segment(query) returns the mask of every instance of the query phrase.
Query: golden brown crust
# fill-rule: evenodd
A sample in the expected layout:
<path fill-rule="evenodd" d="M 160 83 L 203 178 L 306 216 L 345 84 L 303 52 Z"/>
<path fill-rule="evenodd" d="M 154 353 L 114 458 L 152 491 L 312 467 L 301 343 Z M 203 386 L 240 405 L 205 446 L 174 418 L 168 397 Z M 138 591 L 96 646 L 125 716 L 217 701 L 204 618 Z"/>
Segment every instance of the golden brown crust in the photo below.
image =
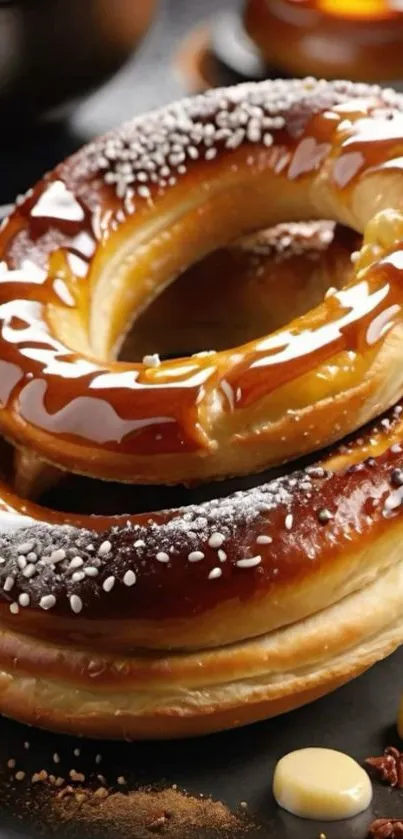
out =
<path fill-rule="evenodd" d="M 403 15 L 386 0 L 378 4 L 379 8 L 367 8 L 367 2 L 355 3 L 353 8 L 322 0 L 247 0 L 244 19 L 247 31 L 270 66 L 292 75 L 302 76 L 311 74 L 321 78 L 350 78 L 357 81 L 397 81 L 403 77 L 403 62 L 401 48 L 401 41 L 403 29 Z"/>
<path fill-rule="evenodd" d="M 2 711 L 23 721 L 57 730 L 95 736 L 144 739 L 198 735 L 243 724 L 284 712 L 317 698 L 364 671 L 376 661 L 393 651 L 403 638 L 403 572 L 401 562 L 359 592 L 349 596 L 334 606 L 298 624 L 252 641 L 210 652 L 202 650 L 187 656 L 167 653 L 154 657 L 139 654 L 121 659 L 94 655 L 61 645 L 34 642 L 9 633 L 0 636 L 0 706 Z"/>
<path fill-rule="evenodd" d="M 2 381 L 0 424 L 7 438 L 30 449 L 50 463 L 85 474 L 132 482 L 174 482 L 248 473 L 331 443 L 397 401 L 403 389 L 399 344 L 402 337 L 400 280 L 396 254 L 401 236 L 399 175 L 390 168 L 403 127 L 400 97 L 371 86 L 307 81 L 265 83 L 212 92 L 137 120 L 87 147 L 52 173 L 27 196 L 4 227 L 0 237 L 0 249 L 4 260 L 1 289 L 4 324 L 0 341 Z M 228 351 L 160 363 L 154 356 L 143 364 L 123 365 L 110 360 L 128 323 L 183 267 L 239 234 L 293 215 L 302 218 L 327 215 L 365 231 L 385 208 L 381 220 L 386 229 L 385 242 L 364 273 L 362 263 L 349 286 L 271 336 Z M 280 193 L 282 202 L 270 200 L 274 190 Z M 392 232 L 391 206 L 398 221 Z"/>
<path fill-rule="evenodd" d="M 96 143 L 63 165 L 26 198 L 2 231 L 0 243 L 8 263 L 0 277 L 0 423 L 9 437 L 58 465 L 108 477 L 137 480 L 147 464 L 147 480 L 247 472 L 338 440 L 402 396 L 402 219 L 399 145 L 403 132 L 401 101 L 392 94 L 358 85 L 281 82 L 212 94 L 163 111 Z M 394 649 L 402 641 L 403 578 L 400 547 L 403 516 L 403 413 L 399 402 L 388 415 L 352 437 L 351 444 L 289 474 L 234 494 L 183 508 L 126 517 L 69 517 L 25 502 L 0 486 L 0 711 L 64 730 L 113 736 L 177 736 L 237 724 L 291 708 L 340 684 Z M 292 205 L 299 215 L 315 213 L 346 221 L 365 233 L 352 281 L 299 321 L 247 348 L 161 365 L 120 365 L 95 359 L 107 355 L 128 312 L 121 294 L 140 292 L 130 306 L 137 312 L 183 262 L 268 217 L 267 189 L 283 184 L 284 215 Z M 177 156 L 178 136 L 193 140 L 196 129 L 203 135 L 184 172 Z M 98 234 L 96 253 L 86 280 L 78 275 L 90 258 L 88 218 Z M 120 271 L 136 244 L 132 292 Z M 161 170 L 175 156 L 178 180 L 163 186 Z M 247 184 L 254 183 L 253 199 L 238 211 L 238 200 Z M 156 165 L 156 180 L 140 178 L 147 161 Z M 134 201 L 137 209 L 128 220 L 117 213 Z M 176 429 L 154 434 L 169 417 Z M 147 286 L 140 266 L 158 275 Z M 108 437 L 111 415 L 117 439 Z M 94 330 L 94 312 L 99 318 L 99 335 Z M 158 141 L 162 162 L 152 144 Z"/>

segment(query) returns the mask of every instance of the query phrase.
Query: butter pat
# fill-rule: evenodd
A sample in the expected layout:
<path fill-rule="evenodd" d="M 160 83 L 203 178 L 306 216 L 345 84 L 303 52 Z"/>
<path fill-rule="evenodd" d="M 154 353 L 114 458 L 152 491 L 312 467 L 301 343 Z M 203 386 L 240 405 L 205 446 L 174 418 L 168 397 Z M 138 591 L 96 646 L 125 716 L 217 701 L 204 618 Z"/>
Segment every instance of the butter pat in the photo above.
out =
<path fill-rule="evenodd" d="M 316 820 L 336 820 L 350 818 L 367 809 L 372 799 L 372 786 L 368 775 L 358 763 L 350 757 L 335 750 L 319 748 L 307 748 L 292 752 L 281 759 L 276 766 L 273 782 L 273 792 L 278 805 L 296 816 Z"/>

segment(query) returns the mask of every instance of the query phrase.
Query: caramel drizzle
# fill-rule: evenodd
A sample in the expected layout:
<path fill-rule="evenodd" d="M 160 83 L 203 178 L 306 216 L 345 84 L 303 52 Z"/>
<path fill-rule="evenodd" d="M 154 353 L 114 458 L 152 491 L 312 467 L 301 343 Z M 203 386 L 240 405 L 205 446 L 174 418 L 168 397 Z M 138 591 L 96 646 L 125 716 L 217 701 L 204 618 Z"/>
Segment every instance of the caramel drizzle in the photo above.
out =
<path fill-rule="evenodd" d="M 70 351 L 52 335 L 46 322 L 44 307 L 52 303 L 72 309 L 78 305 L 63 279 L 29 260 L 16 268 L 6 262 L 15 240 L 9 238 L 0 275 L 0 404 L 19 421 L 31 424 L 60 438 L 88 441 L 94 446 L 122 452 L 153 453 L 204 448 L 209 442 L 198 421 L 198 405 L 215 389 L 220 388 L 224 407 L 231 412 L 251 404 L 324 363 L 343 350 L 355 354 L 374 346 L 379 350 L 387 333 L 401 315 L 403 251 L 400 245 L 367 271 L 365 276 L 329 299 L 307 316 L 303 330 L 297 323 L 268 337 L 227 353 L 177 360 L 149 369 L 139 364 L 101 364 Z M 349 190 L 357 178 L 376 168 L 395 165 L 400 168 L 403 145 L 403 115 L 397 111 L 373 115 L 374 101 L 365 104 L 355 101 L 349 106 L 338 107 L 312 118 L 297 138 L 281 128 L 277 137 L 280 147 L 288 149 L 287 176 L 292 179 L 313 173 L 334 146 L 332 176 L 335 189 Z M 97 242 L 95 219 L 81 201 L 60 181 L 47 182 L 16 212 L 20 230 L 25 226 L 34 242 L 49 229 L 58 229 L 66 239 L 63 250 L 71 270 L 84 284 Z M 279 163 L 273 147 L 272 165 Z"/>

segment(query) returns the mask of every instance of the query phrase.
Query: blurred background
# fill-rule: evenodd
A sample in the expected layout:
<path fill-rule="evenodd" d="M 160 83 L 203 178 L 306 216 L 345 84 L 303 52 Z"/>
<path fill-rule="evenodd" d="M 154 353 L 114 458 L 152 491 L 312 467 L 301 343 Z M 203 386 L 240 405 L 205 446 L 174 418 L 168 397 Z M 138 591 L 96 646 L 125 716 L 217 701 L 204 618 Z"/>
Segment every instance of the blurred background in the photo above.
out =
<path fill-rule="evenodd" d="M 94 135 L 104 131 L 135 114 L 184 95 L 209 87 L 269 76 L 310 74 L 398 83 L 403 76 L 403 0 L 0 0 L 0 204 L 7 204 L 48 169 Z"/>

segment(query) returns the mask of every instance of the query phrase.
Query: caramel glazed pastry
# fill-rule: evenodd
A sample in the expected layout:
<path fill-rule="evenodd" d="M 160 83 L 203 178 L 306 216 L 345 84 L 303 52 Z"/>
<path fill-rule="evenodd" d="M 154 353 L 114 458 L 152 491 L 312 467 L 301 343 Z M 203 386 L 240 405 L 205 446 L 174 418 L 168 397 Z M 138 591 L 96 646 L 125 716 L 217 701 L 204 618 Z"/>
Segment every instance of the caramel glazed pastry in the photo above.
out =
<path fill-rule="evenodd" d="M 42 180 L 18 205 L 0 232 L 0 423 L 3 436 L 17 448 L 16 466 L 40 475 L 53 468 L 119 482 L 173 484 L 252 474 L 306 454 L 311 464 L 265 482 L 255 475 L 250 489 L 187 507 L 120 517 L 94 517 L 57 513 L 26 500 L 5 486 L 1 488 L 0 553 L 0 712 L 26 722 L 76 734 L 131 738 L 178 737 L 231 727 L 283 712 L 331 691 L 394 650 L 403 640 L 403 570 L 401 543 L 403 483 L 402 417 L 403 189 L 403 99 L 392 91 L 346 82 L 307 81 L 266 82 L 213 91 L 140 118 L 89 145 Z M 303 269 L 307 280 L 306 307 L 295 305 L 292 279 L 282 283 L 282 260 L 275 257 L 278 284 L 269 281 L 263 293 L 272 294 L 272 309 L 287 294 L 293 320 L 238 346 L 162 362 L 153 354 L 140 363 L 117 361 L 120 343 L 135 317 L 186 267 L 242 236 L 281 222 L 331 218 L 364 237 L 352 263 L 325 282 L 315 261 Z"/>

